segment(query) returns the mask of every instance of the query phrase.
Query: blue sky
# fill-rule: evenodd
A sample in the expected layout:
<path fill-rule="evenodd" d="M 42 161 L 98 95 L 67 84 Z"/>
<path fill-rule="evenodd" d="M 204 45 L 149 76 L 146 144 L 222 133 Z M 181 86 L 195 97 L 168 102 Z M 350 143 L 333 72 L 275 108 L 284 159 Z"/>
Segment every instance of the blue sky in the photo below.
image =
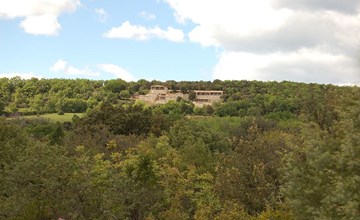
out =
<path fill-rule="evenodd" d="M 60 14 L 58 18 L 61 28 L 56 35 L 42 35 L 27 33 L 18 26 L 23 18 L 7 19 L 0 20 L 0 73 L 14 73 L 21 74 L 32 73 L 37 76 L 51 78 L 55 77 L 76 78 L 106 79 L 117 78 L 116 74 L 103 71 L 96 66 L 103 64 L 111 64 L 119 66 L 131 74 L 134 80 L 143 78 L 147 79 L 174 80 L 212 80 L 211 71 L 216 62 L 216 48 L 205 48 L 200 45 L 184 41 L 180 43 L 155 38 L 143 41 L 128 39 L 109 39 L 102 35 L 113 27 L 120 26 L 123 22 L 128 21 L 135 25 L 150 27 L 158 26 L 164 29 L 168 27 L 180 28 L 185 32 L 189 31 L 195 25 L 177 23 L 168 4 L 159 1 L 143 0 L 99 1 L 81 1 L 81 5 L 73 12 Z M 59 59 L 79 70 L 89 70 L 79 74 L 67 74 L 60 71 L 50 71 L 50 69 Z M 100 10 L 106 13 L 103 17 L 95 12 Z M 100 74 L 91 74 L 94 72 L 100 72 Z"/>
<path fill-rule="evenodd" d="M 358 84 L 360 80 L 358 58 L 360 42 L 360 18 L 359 1 L 350 0 L 344 5 L 342 1 L 328 0 L 255 0 L 251 1 L 239 0 L 217 0 L 211 1 L 197 0 L 0 0 L 0 77 L 11 77 L 17 75 L 25 77 L 111 79 L 122 78 L 128 81 L 141 79 L 174 80 L 195 80 L 232 79 L 292 81 L 343 84 Z"/>

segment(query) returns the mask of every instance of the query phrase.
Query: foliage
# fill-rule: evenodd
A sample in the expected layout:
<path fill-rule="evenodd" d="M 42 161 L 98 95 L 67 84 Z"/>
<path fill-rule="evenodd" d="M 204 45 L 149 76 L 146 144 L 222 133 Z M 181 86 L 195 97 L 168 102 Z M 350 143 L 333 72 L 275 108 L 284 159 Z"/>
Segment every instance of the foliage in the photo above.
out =
<path fill-rule="evenodd" d="M 0 119 L 0 219 L 219 219 L 356 219 L 359 215 L 359 175 L 360 91 L 358 87 L 345 87 L 287 82 L 229 81 L 165 82 L 141 80 L 127 83 L 121 80 L 96 80 L 36 79 L 24 80 L 17 77 L 9 79 L 0 78 L 0 109 L 8 116 L 40 114 L 36 115 Z M 194 90 L 224 90 L 223 101 L 197 108 L 189 101 L 179 99 L 162 105 L 150 106 L 129 100 L 133 95 L 146 94 L 151 84 L 161 84 L 173 89 L 190 93 Z M 87 112 L 80 115 L 68 112 Z M 65 115 L 56 115 L 61 110 Z"/>
<path fill-rule="evenodd" d="M 52 122 L 58 122 L 62 123 L 67 122 L 71 122 L 74 115 L 77 115 L 79 117 L 83 117 L 84 115 L 83 113 L 79 113 L 75 114 L 71 113 L 65 113 L 62 115 L 60 115 L 56 113 L 51 113 L 53 114 L 34 115 L 26 116 L 19 117 L 22 119 L 28 120 L 26 119 L 33 120 L 40 119 Z"/>
<path fill-rule="evenodd" d="M 303 129 L 301 138 L 295 142 L 294 148 L 285 158 L 286 164 L 283 169 L 283 178 L 285 183 L 283 189 L 284 194 L 296 217 L 300 219 L 318 218 L 321 219 L 356 219 L 360 214 L 359 209 L 360 203 L 359 189 L 360 183 L 359 175 L 360 165 L 359 155 L 360 143 L 360 129 L 359 125 L 360 119 L 359 115 L 360 103 L 357 94 L 354 100 L 358 100 L 348 106 L 342 113 L 342 118 L 340 122 L 336 123 L 332 129 L 320 130 L 318 126 L 312 125 Z"/>
<path fill-rule="evenodd" d="M 76 125 L 80 127 L 95 126 L 101 124 L 106 125 L 111 132 L 115 134 L 126 134 L 124 135 L 133 134 L 138 135 L 142 134 L 146 134 L 150 131 L 151 127 L 151 112 L 149 109 L 145 109 L 141 106 L 137 105 L 121 106 L 115 107 L 109 104 L 104 103 L 100 107 L 98 111 L 94 111 L 90 112 L 87 116 L 81 119 Z"/>
<path fill-rule="evenodd" d="M 194 101 L 196 97 L 196 93 L 192 91 L 193 92 L 190 92 L 188 96 L 189 100 Z"/>

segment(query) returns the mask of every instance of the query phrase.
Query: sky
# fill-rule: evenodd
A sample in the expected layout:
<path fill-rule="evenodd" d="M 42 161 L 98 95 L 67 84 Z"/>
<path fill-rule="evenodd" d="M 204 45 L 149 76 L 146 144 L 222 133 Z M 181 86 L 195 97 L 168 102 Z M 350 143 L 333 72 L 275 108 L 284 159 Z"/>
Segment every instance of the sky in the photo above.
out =
<path fill-rule="evenodd" d="M 26 78 L 56 78 L 123 79 L 127 81 L 135 81 L 140 79 L 165 81 L 170 80 L 231 80 L 292 81 L 347 85 L 360 84 L 360 0 L 160 0 L 0 0 L 0 77 L 12 77 L 17 75 Z"/>

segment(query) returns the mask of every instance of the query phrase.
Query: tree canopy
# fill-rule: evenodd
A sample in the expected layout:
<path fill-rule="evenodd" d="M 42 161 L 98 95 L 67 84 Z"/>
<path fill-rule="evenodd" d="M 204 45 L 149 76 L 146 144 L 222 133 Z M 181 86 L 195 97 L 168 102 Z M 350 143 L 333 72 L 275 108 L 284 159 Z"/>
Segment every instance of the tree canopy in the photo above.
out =
<path fill-rule="evenodd" d="M 1 78 L 0 83 L 0 110 L 6 117 L 0 118 L 0 219 L 152 219 L 251 219 L 357 219 L 359 215 L 360 126 L 360 88 L 286 82 L 231 81 L 196 82 L 152 81 L 141 80 L 128 83 L 121 80 L 100 81 L 82 80 Z M 211 106 L 194 107 L 193 102 L 179 99 L 162 105 L 149 105 L 130 99 L 139 94 L 144 94 L 154 83 L 165 85 L 174 90 L 224 90 L 223 100 Z M 61 112 L 84 112 L 83 116 L 74 115 L 71 122 L 53 122 L 42 118 L 41 113 Z M 13 116 L 39 114 L 31 118 Z"/>

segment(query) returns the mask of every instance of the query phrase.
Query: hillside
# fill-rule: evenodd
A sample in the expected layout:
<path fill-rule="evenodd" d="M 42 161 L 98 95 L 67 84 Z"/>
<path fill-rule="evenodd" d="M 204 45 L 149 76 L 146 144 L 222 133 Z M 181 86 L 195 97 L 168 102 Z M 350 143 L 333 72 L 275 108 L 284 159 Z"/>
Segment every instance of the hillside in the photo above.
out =
<path fill-rule="evenodd" d="M 232 81 L 195 82 L 149 81 L 126 82 L 122 80 L 95 81 L 91 80 L 40 79 L 0 78 L 0 111 L 5 117 L 0 118 L 0 219 L 235 219 L 355 219 L 359 216 L 360 192 L 359 172 L 360 159 L 360 88 L 288 82 Z M 186 95 L 199 90 L 223 91 L 222 98 L 208 105 L 196 106 L 191 100 L 180 98 L 161 104 L 148 104 L 135 98 L 140 95 L 149 94 L 151 85 L 161 85 Z"/>

